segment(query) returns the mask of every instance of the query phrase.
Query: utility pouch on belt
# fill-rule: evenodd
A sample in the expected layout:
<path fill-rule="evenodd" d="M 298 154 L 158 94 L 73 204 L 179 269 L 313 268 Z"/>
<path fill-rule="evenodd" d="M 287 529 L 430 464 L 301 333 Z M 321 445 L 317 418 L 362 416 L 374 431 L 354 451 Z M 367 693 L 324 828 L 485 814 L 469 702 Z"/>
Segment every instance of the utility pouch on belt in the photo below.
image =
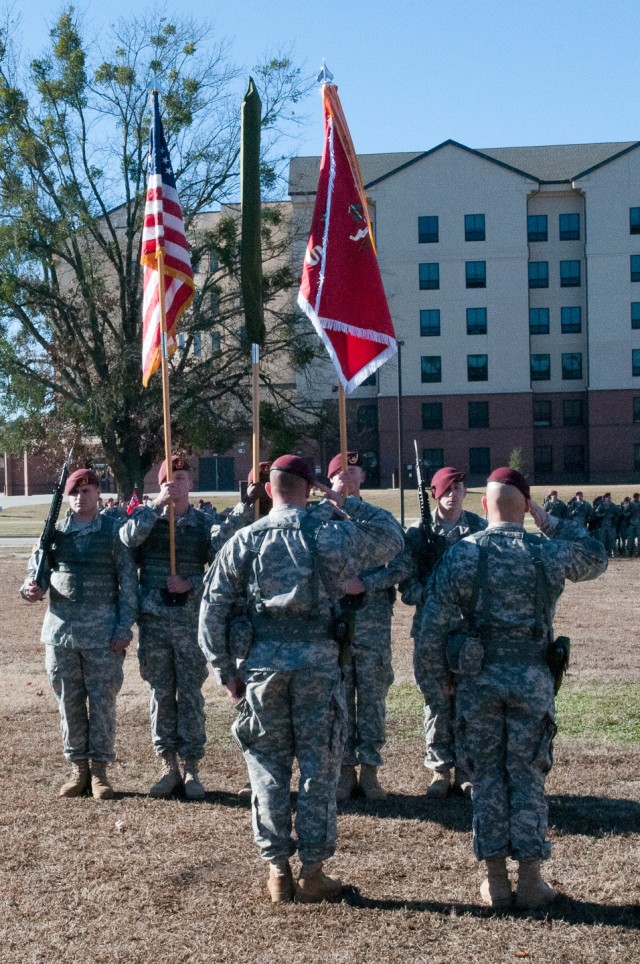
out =
<path fill-rule="evenodd" d="M 364 600 L 364 592 L 357 595 L 344 595 L 334 606 L 332 625 L 332 635 L 339 646 L 339 664 L 341 668 L 350 665 L 352 657 L 351 652 L 351 647 L 355 639 L 356 623 L 356 612 L 362 607 Z"/>
<path fill-rule="evenodd" d="M 554 691 L 557 695 L 562 684 L 563 678 L 569 666 L 571 642 L 570 638 L 566 636 L 558 636 L 554 641 L 549 643 L 545 652 L 545 660 L 554 678 Z"/>
<path fill-rule="evenodd" d="M 484 654 L 484 649 L 480 636 L 458 631 L 448 633 L 446 644 L 446 659 L 450 672 L 466 678 L 472 678 L 478 676 L 482 669 Z"/>

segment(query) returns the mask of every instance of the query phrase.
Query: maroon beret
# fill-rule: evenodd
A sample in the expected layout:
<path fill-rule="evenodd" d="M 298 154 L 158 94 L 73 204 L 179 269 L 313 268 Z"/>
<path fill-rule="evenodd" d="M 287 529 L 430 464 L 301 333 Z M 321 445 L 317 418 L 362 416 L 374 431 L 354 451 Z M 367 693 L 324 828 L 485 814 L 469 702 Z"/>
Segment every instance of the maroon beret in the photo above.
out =
<path fill-rule="evenodd" d="M 431 489 L 432 495 L 436 500 L 440 499 L 451 485 L 455 482 L 464 482 L 466 479 L 466 474 L 452 467 L 446 466 L 437 471 L 433 476 L 431 482 Z"/>
<path fill-rule="evenodd" d="M 530 499 L 530 489 L 529 484 L 524 476 L 516 470 L 508 467 L 500 467 L 492 472 L 486 482 L 498 482 L 502 484 L 513 486 L 519 490 L 526 499 Z"/>
<path fill-rule="evenodd" d="M 272 463 L 270 471 L 280 471 L 295 475 L 303 479 L 310 485 L 315 484 L 316 479 L 309 465 L 300 457 L 293 455 L 282 455 Z"/>
<path fill-rule="evenodd" d="M 557 496 L 558 494 L 557 490 L 550 490 L 548 494 L 548 496 Z"/>
<path fill-rule="evenodd" d="M 172 471 L 184 471 L 191 472 L 191 467 L 185 455 L 183 454 L 172 455 L 171 462 Z M 158 474 L 158 482 L 161 486 L 167 479 L 167 462 L 165 458 L 161 465 Z"/>
<path fill-rule="evenodd" d="M 342 457 L 340 453 L 333 457 L 329 464 L 327 472 L 327 475 L 330 481 L 333 476 L 342 470 Z M 355 451 L 347 451 L 347 467 L 361 466 L 361 460 L 359 452 Z"/>
<path fill-rule="evenodd" d="M 268 476 L 271 466 L 271 462 L 267 461 L 260 461 L 259 464 L 259 476 L 261 480 L 263 476 Z M 254 480 L 253 473 L 253 467 L 249 471 L 247 479 L 247 484 L 249 485 L 253 484 Z"/>
<path fill-rule="evenodd" d="M 92 469 L 82 468 L 75 471 L 68 476 L 64 492 L 65 495 L 72 494 L 75 489 L 88 485 L 100 486 L 100 480 Z"/>

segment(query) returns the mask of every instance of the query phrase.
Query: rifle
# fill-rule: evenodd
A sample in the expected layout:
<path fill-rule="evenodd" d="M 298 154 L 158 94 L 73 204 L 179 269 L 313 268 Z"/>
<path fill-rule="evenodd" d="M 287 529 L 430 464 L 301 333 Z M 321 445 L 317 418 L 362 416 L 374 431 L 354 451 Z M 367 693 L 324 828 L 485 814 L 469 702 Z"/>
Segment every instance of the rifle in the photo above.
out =
<path fill-rule="evenodd" d="M 438 548 L 438 539 L 433 529 L 429 499 L 429 489 L 424 476 L 424 462 L 420 459 L 417 441 L 414 439 L 416 474 L 418 486 L 418 496 L 421 518 L 421 526 L 422 540 L 420 566 L 420 577 L 430 574 L 440 555 Z"/>
<path fill-rule="evenodd" d="M 45 591 L 45 581 L 44 576 L 45 562 L 50 561 L 51 550 L 55 539 L 55 528 L 59 515 L 67 479 L 69 474 L 73 449 L 70 449 L 66 460 L 63 465 L 58 483 L 54 488 L 52 500 L 42 534 L 39 541 L 38 548 L 41 552 L 35 576 L 35 582 L 41 590 Z"/>

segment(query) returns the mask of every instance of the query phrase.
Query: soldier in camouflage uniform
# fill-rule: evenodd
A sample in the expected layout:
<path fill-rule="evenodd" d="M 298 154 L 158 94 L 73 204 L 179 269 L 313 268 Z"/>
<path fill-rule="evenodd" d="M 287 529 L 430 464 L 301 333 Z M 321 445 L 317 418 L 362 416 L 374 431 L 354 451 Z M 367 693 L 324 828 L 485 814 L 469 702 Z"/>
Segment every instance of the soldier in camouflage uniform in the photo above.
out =
<path fill-rule="evenodd" d="M 628 556 L 631 557 L 636 553 L 640 554 L 640 493 L 634 493 L 632 499 L 628 502 L 625 512 L 627 525 L 626 540 L 626 548 Z"/>
<path fill-rule="evenodd" d="M 600 526 L 596 533 L 596 538 L 604 545 L 608 555 L 612 557 L 615 555 L 616 538 L 616 523 L 621 509 L 611 501 L 611 493 L 607 492 L 603 496 L 601 500 L 594 509 L 594 515 L 596 519 L 600 520 Z"/>
<path fill-rule="evenodd" d="M 426 750 L 424 765 L 433 773 L 426 795 L 431 799 L 442 799 L 448 795 L 453 774 L 455 788 L 469 797 L 472 784 L 456 757 L 454 726 L 455 704 L 453 691 L 445 694 L 436 679 L 424 681 L 423 695 L 425 700 L 424 719 Z M 436 544 L 436 561 L 450 547 L 469 535 L 485 528 L 487 523 L 479 516 L 463 509 L 463 502 L 466 495 L 465 474 L 452 467 L 444 467 L 435 473 L 431 482 L 431 494 L 437 502 L 432 514 L 432 526 Z M 430 573 L 425 570 L 423 524 L 407 529 L 405 557 L 410 559 L 410 574 L 401 584 L 402 602 L 416 606 L 411 634 L 415 642 L 422 622 L 422 608 L 429 592 L 428 583 Z"/>
<path fill-rule="evenodd" d="M 347 738 L 337 791 L 337 802 L 346 802 L 358 785 L 369 801 L 384 801 L 388 795 L 378 781 L 378 769 L 383 763 L 381 750 L 385 742 L 386 697 L 393 680 L 391 641 L 391 625 L 396 583 L 407 574 L 405 568 L 394 560 L 386 566 L 369 567 L 349 582 L 349 592 L 359 599 L 359 606 L 355 614 L 355 636 L 351 646 L 351 658 L 343 668 L 348 719 Z M 327 474 L 334 491 L 360 498 L 360 488 L 366 479 L 358 452 L 351 451 L 346 454 L 350 473 L 343 473 L 341 455 L 336 455 L 330 462 Z M 357 478 L 357 485 L 346 490 L 347 479 Z M 360 764 L 359 782 L 355 769 Z"/>
<path fill-rule="evenodd" d="M 110 800 L 114 795 L 106 771 L 107 764 L 115 760 L 116 699 L 122 685 L 125 651 L 132 638 L 131 629 L 137 615 L 137 576 L 133 559 L 118 538 L 119 519 L 98 512 L 99 480 L 93 470 L 81 469 L 69 475 L 65 489 L 70 501 L 70 510 L 65 519 L 58 521 L 52 554 L 44 569 L 50 596 L 41 636 L 46 648 L 45 666 L 59 707 L 64 754 L 71 765 L 71 778 L 60 788 L 60 797 L 81 796 L 91 786 L 93 797 Z M 34 580 L 40 559 L 40 549 L 35 549 L 29 561 L 28 576 L 20 590 L 22 597 L 30 602 L 41 601 L 45 594 Z"/>
<path fill-rule="evenodd" d="M 251 776 L 254 839 L 270 868 L 268 887 L 272 900 L 312 902 L 339 896 L 342 883 L 325 875 L 322 863 L 334 853 L 337 836 L 336 791 L 345 738 L 345 703 L 331 605 L 346 593 L 348 581 L 358 575 L 365 565 L 381 565 L 397 555 L 403 544 L 401 529 L 389 514 L 355 498 L 323 488 L 334 507 L 344 510 L 341 520 L 328 517 L 325 510 L 305 507 L 315 477 L 304 461 L 296 456 L 282 456 L 272 464 L 267 490 L 274 503 L 270 515 L 238 533 L 224 546 L 207 576 L 201 608 L 199 642 L 219 681 L 241 705 L 232 731 L 243 752 Z M 294 757 L 301 768 L 295 821 L 302 870 L 295 886 L 288 860 L 297 848 L 292 836 L 290 785 Z M 229 638 L 230 617 L 241 606 L 247 606 L 253 631 L 237 646 Z M 237 661 L 244 658 L 243 679 L 238 678 Z"/>
<path fill-rule="evenodd" d="M 568 503 L 565 517 L 571 521 L 577 522 L 586 529 L 593 510 L 590 502 L 585 501 L 583 491 L 577 491 L 575 495 Z"/>
<path fill-rule="evenodd" d="M 434 575 L 432 591 L 425 604 L 422 625 L 415 652 L 415 673 L 419 684 L 436 677 L 447 690 L 452 669 L 457 670 L 456 725 L 459 751 L 464 757 L 472 778 L 474 848 L 477 859 L 486 861 L 488 875 L 481 888 L 482 899 L 492 907 L 509 907 L 513 896 L 505 862 L 508 856 L 520 863 L 516 900 L 518 907 L 534 907 L 551 901 L 556 893 L 540 878 L 540 863 L 550 855 L 550 844 L 546 841 L 547 807 L 544 795 L 545 778 L 552 765 L 552 743 L 555 732 L 554 680 L 545 660 L 555 605 L 567 579 L 578 581 L 593 579 L 607 568 L 606 551 L 580 525 L 551 517 L 530 499 L 529 487 L 522 474 L 504 467 L 491 474 L 483 504 L 489 519 L 489 528 L 456 544 L 443 558 Z M 544 535 L 527 534 L 523 522 L 527 509 Z M 452 652 L 453 642 L 465 640 L 455 659 Z M 449 635 L 453 620 L 458 624 L 457 637 Z"/>
<path fill-rule="evenodd" d="M 550 490 L 547 496 L 543 501 L 543 508 L 549 515 L 560 519 L 565 518 L 567 511 L 567 505 L 563 500 L 559 499 L 557 490 Z"/>
<path fill-rule="evenodd" d="M 172 482 L 167 482 L 166 462 L 162 463 L 158 477 L 161 492 L 153 503 L 138 508 L 120 530 L 121 541 L 134 551 L 140 572 L 140 607 L 138 656 L 141 675 L 151 689 L 150 713 L 153 747 L 162 760 L 162 773 L 150 790 L 151 797 L 166 798 L 182 786 L 188 799 L 201 800 L 206 793 L 199 777 L 199 762 L 203 758 L 206 740 L 204 699 L 201 689 L 207 677 L 207 664 L 197 642 L 198 612 L 205 570 L 225 541 L 238 529 L 252 521 L 253 511 L 248 492 L 247 501 L 239 503 L 225 521 L 190 506 L 189 497 L 192 481 L 189 463 L 183 455 L 173 455 L 172 460 Z M 168 505 L 174 499 L 176 575 L 170 573 Z M 184 760 L 184 780 L 180 772 L 178 755 Z"/>

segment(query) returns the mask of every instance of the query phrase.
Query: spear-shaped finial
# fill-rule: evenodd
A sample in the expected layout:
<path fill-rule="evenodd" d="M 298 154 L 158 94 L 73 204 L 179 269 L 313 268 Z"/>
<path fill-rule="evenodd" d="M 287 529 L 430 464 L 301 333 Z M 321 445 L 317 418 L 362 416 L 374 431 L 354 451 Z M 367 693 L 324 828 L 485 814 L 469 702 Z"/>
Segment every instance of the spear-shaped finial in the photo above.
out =
<path fill-rule="evenodd" d="M 322 68 L 320 72 L 317 77 L 317 82 L 321 84 L 330 83 L 333 81 L 333 75 L 328 68 L 323 58 L 322 64 Z"/>

